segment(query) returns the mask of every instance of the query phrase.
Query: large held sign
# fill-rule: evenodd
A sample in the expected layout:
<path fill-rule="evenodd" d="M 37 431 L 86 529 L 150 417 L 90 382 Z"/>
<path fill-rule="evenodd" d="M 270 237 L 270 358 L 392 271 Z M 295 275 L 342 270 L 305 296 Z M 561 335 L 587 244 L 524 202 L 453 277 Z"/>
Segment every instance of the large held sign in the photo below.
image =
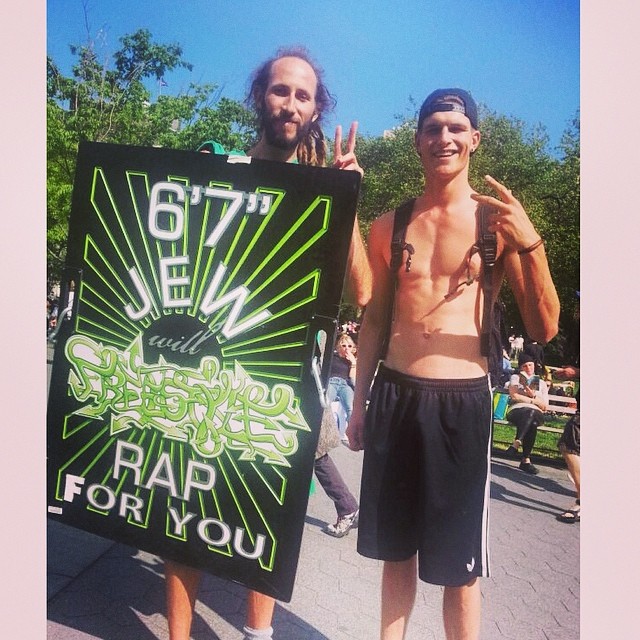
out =
<path fill-rule="evenodd" d="M 288 602 L 292 595 L 330 359 L 319 352 L 319 344 L 333 344 L 360 179 L 358 173 L 193 152 L 86 143 L 80 147 L 73 197 L 63 295 L 74 290 L 72 315 L 59 332 L 55 350 L 48 406 L 48 517 L 207 571 Z"/>

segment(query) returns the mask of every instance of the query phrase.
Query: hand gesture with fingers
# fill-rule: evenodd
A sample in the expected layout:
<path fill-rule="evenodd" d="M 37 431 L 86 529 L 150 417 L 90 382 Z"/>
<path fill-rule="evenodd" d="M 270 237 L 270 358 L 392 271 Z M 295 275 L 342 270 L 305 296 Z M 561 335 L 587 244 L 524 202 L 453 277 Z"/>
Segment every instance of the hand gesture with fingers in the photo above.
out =
<path fill-rule="evenodd" d="M 474 193 L 470 196 L 478 202 L 484 203 L 495 208 L 497 212 L 490 217 L 488 229 L 501 235 L 508 246 L 518 251 L 522 251 L 535 245 L 540 241 L 540 236 L 534 227 L 521 204 L 513 195 L 511 191 L 492 177 L 488 175 L 484 177 L 489 186 L 497 193 L 498 197 Z"/>
<path fill-rule="evenodd" d="M 340 124 L 336 128 L 334 146 L 334 160 L 333 167 L 341 169 L 358 171 L 362 177 L 364 175 L 364 171 L 359 165 L 355 154 L 356 134 L 358 126 L 358 122 L 354 121 L 351 125 L 348 137 L 346 151 L 343 155 L 342 150 L 342 128 Z"/>

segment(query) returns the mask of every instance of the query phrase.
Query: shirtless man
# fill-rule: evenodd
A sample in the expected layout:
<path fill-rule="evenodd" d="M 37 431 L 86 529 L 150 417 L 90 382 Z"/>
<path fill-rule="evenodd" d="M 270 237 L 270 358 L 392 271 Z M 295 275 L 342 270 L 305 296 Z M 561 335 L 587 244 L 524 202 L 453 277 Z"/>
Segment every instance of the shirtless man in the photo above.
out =
<path fill-rule="evenodd" d="M 444 586 L 443 615 L 447 640 L 478 639 L 480 624 L 480 576 L 488 576 L 487 527 L 488 523 L 491 399 L 486 360 L 480 348 L 482 289 L 479 279 L 481 260 L 471 249 L 476 240 L 476 206 L 480 201 L 496 207 L 488 228 L 498 234 L 498 260 L 494 270 L 494 297 L 505 275 L 512 288 L 529 335 L 544 345 L 558 332 L 559 301 L 551 278 L 543 243 L 520 203 L 506 187 L 487 175 L 486 180 L 498 197 L 476 194 L 468 182 L 469 159 L 480 143 L 476 106 L 468 92 L 453 88 L 430 93 L 420 110 L 414 144 L 423 166 L 425 188 L 414 204 L 405 240 L 415 248 L 410 269 L 398 268 L 395 302 L 392 306 L 394 274 L 390 272 L 390 249 L 394 212 L 387 212 L 372 224 L 369 239 L 369 256 L 373 274 L 373 291 L 359 335 L 358 373 L 353 410 L 347 433 L 353 450 L 364 449 L 358 553 L 384 561 L 382 581 L 381 640 L 403 639 L 415 598 L 417 579 Z M 365 408 L 371 382 L 383 357 L 372 391 L 369 409 Z M 381 349 L 389 332 L 387 354 Z M 394 307 L 389 331 L 389 308 Z"/>
<path fill-rule="evenodd" d="M 326 159 L 326 144 L 320 126 L 324 112 L 331 106 L 332 98 L 323 83 L 320 69 L 314 66 L 305 49 L 294 48 L 280 50 L 277 55 L 264 63 L 254 74 L 250 94 L 250 102 L 257 113 L 260 126 L 260 139 L 247 155 L 261 159 L 324 166 Z M 202 576 L 200 570 L 166 559 L 165 567 L 169 632 L 171 640 L 189 640 L 195 602 Z M 371 275 L 357 219 L 354 224 L 345 284 L 345 298 L 361 307 L 367 304 L 371 289 Z M 275 599 L 251 589 L 248 593 L 246 623 L 243 630 L 245 640 L 272 638 L 271 623 L 275 605 Z M 345 153 L 342 152 L 342 133 L 340 125 L 336 130 L 333 168 L 362 172 L 354 152 L 356 139 L 357 123 L 353 123 L 348 136 Z M 216 141 L 206 141 L 198 150 L 205 152 L 224 152 Z M 325 473 L 337 473 L 337 469 L 325 467 Z"/>

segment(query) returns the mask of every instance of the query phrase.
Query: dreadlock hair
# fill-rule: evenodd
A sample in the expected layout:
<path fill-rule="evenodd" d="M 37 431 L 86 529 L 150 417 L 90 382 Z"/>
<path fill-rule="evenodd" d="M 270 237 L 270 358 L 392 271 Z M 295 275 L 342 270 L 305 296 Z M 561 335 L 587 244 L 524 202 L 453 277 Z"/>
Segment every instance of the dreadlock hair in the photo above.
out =
<path fill-rule="evenodd" d="M 263 129 L 265 112 L 264 101 L 273 63 L 284 57 L 294 57 L 302 60 L 311 66 L 316 76 L 317 82 L 316 96 L 315 97 L 317 118 L 310 125 L 307 135 L 298 145 L 297 152 L 297 159 L 300 164 L 322 166 L 326 165 L 327 151 L 327 144 L 321 127 L 324 113 L 335 108 L 336 100 L 329 92 L 323 82 L 323 71 L 311 58 L 306 48 L 302 46 L 280 48 L 275 55 L 264 63 L 252 74 L 249 92 L 245 103 L 257 113 L 259 127 Z"/>

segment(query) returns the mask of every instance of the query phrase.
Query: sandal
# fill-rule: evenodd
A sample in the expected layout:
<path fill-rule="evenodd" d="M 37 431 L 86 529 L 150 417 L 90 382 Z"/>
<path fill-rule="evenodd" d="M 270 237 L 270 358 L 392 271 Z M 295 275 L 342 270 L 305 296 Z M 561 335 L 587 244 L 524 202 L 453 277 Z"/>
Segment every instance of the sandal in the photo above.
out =
<path fill-rule="evenodd" d="M 569 523 L 580 522 L 580 504 L 577 500 L 576 503 L 573 507 L 568 509 L 563 513 L 557 516 L 557 519 L 562 522 Z"/>

